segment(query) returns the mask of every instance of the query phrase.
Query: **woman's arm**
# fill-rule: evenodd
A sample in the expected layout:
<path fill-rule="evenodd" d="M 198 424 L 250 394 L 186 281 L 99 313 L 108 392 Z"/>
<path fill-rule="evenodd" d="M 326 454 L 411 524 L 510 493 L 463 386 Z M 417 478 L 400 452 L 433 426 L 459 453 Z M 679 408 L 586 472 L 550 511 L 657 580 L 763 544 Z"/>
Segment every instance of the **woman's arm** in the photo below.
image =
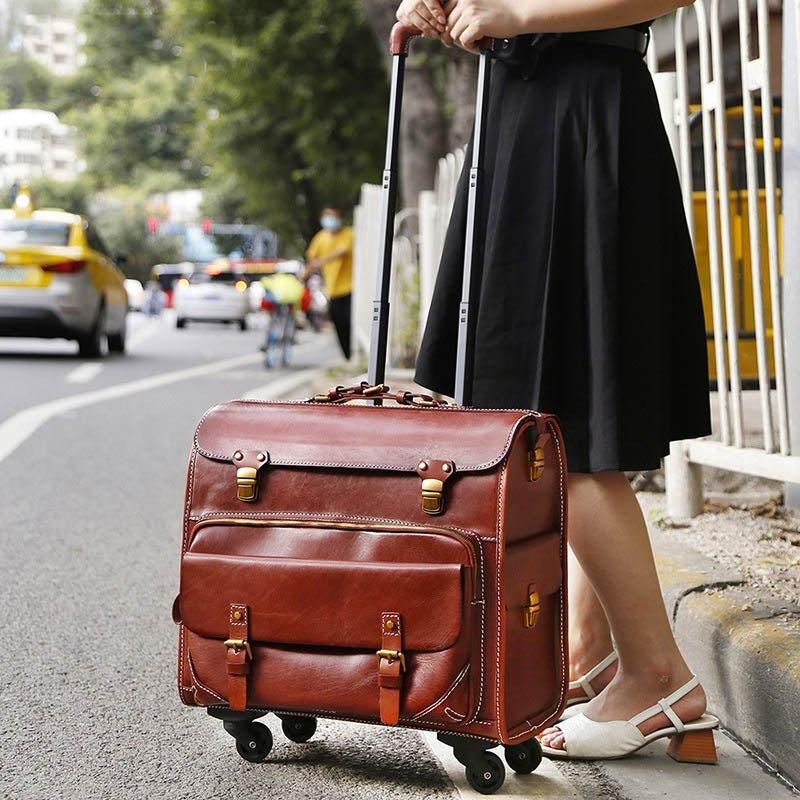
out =
<path fill-rule="evenodd" d="M 447 16 L 447 33 L 464 48 L 475 50 L 474 43 L 485 36 L 508 37 L 526 33 L 545 33 L 603 29 L 636 24 L 662 15 L 682 6 L 691 5 L 694 0 L 447 0 L 443 8 Z"/>

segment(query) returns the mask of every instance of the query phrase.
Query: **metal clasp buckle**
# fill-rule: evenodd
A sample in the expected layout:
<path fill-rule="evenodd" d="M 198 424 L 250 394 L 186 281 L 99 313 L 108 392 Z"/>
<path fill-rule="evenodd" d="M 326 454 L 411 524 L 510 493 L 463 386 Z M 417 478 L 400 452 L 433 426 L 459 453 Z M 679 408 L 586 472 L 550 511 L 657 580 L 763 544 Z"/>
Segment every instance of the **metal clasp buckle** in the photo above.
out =
<path fill-rule="evenodd" d="M 246 651 L 249 660 L 253 659 L 251 647 L 247 639 L 229 639 L 224 642 L 224 644 L 227 650 L 233 650 L 235 655 L 242 650 Z"/>
<path fill-rule="evenodd" d="M 443 490 L 444 484 L 442 480 L 433 478 L 427 478 L 422 481 L 421 497 L 422 495 L 422 508 L 427 514 L 436 515 L 442 513 L 443 507 Z"/>
<path fill-rule="evenodd" d="M 529 629 L 535 627 L 541 610 L 540 597 L 534 585 L 529 588 L 528 602 L 523 606 L 524 616 L 524 627 Z"/>
<path fill-rule="evenodd" d="M 391 663 L 394 661 L 399 660 L 401 665 L 401 672 L 406 672 L 406 663 L 404 654 L 400 651 L 394 650 L 381 649 L 376 652 L 379 664 L 381 659 L 386 658 Z"/>
<path fill-rule="evenodd" d="M 237 496 L 239 500 L 247 502 L 252 502 L 256 500 L 257 496 L 257 469 L 253 467 L 241 467 L 237 469 Z"/>

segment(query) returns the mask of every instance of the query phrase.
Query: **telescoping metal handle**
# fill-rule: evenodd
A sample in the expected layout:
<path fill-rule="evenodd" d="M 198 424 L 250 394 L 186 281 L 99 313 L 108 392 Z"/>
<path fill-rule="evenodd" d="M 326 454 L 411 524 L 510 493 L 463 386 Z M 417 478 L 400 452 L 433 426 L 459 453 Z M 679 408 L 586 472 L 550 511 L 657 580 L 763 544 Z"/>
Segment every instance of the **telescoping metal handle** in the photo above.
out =
<path fill-rule="evenodd" d="M 373 310 L 368 376 L 369 383 L 374 386 L 384 383 L 387 355 L 390 287 L 395 214 L 398 188 L 398 153 L 405 65 L 411 41 L 422 34 L 418 29 L 398 23 L 392 30 L 390 38 L 392 61 L 386 152 L 382 181 L 381 229 L 383 233 L 380 251 L 380 264 Z M 472 158 L 469 180 L 467 231 L 461 304 L 460 309 L 456 372 L 456 400 L 461 406 L 470 404 L 471 372 L 470 356 L 472 352 L 470 305 L 477 284 L 472 281 L 472 268 L 476 251 L 476 232 L 475 228 L 479 181 L 483 161 L 485 125 L 490 73 L 490 55 L 491 39 L 480 42 L 481 50 Z"/>

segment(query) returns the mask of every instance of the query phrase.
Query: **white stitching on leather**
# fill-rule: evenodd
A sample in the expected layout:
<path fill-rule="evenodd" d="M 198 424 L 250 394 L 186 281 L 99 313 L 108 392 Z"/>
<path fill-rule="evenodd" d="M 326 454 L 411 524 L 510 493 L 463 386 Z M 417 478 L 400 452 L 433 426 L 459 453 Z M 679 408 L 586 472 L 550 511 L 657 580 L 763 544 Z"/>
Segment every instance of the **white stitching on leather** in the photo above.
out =
<path fill-rule="evenodd" d="M 500 475 L 497 496 L 497 526 L 496 533 L 497 537 L 496 568 L 497 617 L 496 630 L 496 670 L 495 681 L 496 687 L 495 718 L 498 740 L 502 740 L 501 723 L 500 683 L 501 659 L 501 635 L 502 631 L 501 618 L 501 598 L 502 594 L 501 575 L 501 564 L 505 551 L 506 542 L 502 536 L 502 520 L 503 496 L 507 466 L 507 461 L 503 466 Z"/>
<path fill-rule="evenodd" d="M 469 663 L 468 663 L 457 676 L 454 681 L 444 694 L 437 699 L 426 708 L 414 715 L 413 719 L 417 720 L 431 712 L 448 698 L 458 686 L 469 671 Z"/>
<path fill-rule="evenodd" d="M 563 564 L 563 549 L 565 540 L 564 521 L 565 504 L 564 499 L 564 488 L 566 481 L 564 466 L 558 435 L 551 423 L 547 421 L 547 426 L 551 433 L 556 449 L 559 462 L 559 473 L 560 479 L 559 483 L 560 495 L 560 560 Z M 559 592 L 561 631 L 559 638 L 561 663 L 561 695 L 563 696 L 566 690 L 567 674 L 563 632 L 566 626 L 564 602 L 564 587 L 562 581 L 562 587 Z M 539 728 L 543 728 L 545 724 L 558 715 L 558 707 L 554 712 L 541 721 Z M 509 741 L 526 736 L 529 731 L 525 731 L 508 737 Z M 526 721 L 530 726 L 530 721 Z"/>
<path fill-rule="evenodd" d="M 197 687 L 227 704 L 229 703 L 226 699 L 208 687 L 199 680 L 195 672 L 193 662 L 190 653 L 186 655 L 193 681 Z"/>
<path fill-rule="evenodd" d="M 475 465 L 459 465 L 456 471 L 477 471 L 491 468 L 500 464 L 507 455 L 509 446 L 521 425 L 532 415 L 538 417 L 540 413 L 524 409 L 477 409 L 457 407 L 423 408 L 405 408 L 401 406 L 392 411 L 403 411 L 415 413 L 429 411 L 455 411 L 481 413 L 503 411 L 520 413 L 526 415 L 516 420 L 511 426 L 508 436 L 499 456 L 492 460 Z M 273 461 L 274 466 L 299 466 L 337 468 L 377 469 L 395 471 L 416 471 L 416 464 L 405 467 L 383 464 L 369 464 L 346 462 L 323 462 L 296 460 Z M 204 449 L 199 443 L 200 430 L 206 419 L 216 408 L 243 402 L 275 406 L 288 405 L 316 405 L 302 401 L 245 401 L 239 400 L 213 407 L 204 414 L 196 428 L 193 441 L 195 449 L 204 456 L 216 460 L 229 461 L 231 456 Z M 332 404 L 326 407 L 333 408 L 346 409 L 347 407 Z M 362 408 L 373 408 L 368 405 Z"/>

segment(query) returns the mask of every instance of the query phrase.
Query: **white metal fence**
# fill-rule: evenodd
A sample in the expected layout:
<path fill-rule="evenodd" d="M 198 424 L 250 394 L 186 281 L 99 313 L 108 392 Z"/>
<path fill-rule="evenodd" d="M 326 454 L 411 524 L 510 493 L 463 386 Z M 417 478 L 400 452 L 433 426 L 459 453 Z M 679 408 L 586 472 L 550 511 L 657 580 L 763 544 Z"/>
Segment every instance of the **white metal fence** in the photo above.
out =
<path fill-rule="evenodd" d="M 722 15 L 720 0 L 699 0 L 675 13 L 672 41 L 653 41 L 648 56 L 666 128 L 678 163 L 688 223 L 694 239 L 701 233 L 706 246 L 711 316 L 717 388 L 711 395 L 715 430 L 711 437 L 671 443 L 670 456 L 665 460 L 669 513 L 677 517 L 692 516 L 702 509 L 702 464 L 800 484 L 800 456 L 791 454 L 781 289 L 782 272 L 800 269 L 798 262 L 781 264 L 779 236 L 781 190 L 777 181 L 773 88 L 771 84 L 770 11 L 781 8 L 774 0 L 729 0 Z M 436 273 L 464 153 L 460 150 L 440 160 L 432 191 L 420 195 L 418 255 L 420 326 L 427 316 Z M 372 237 L 370 243 L 360 242 L 356 263 L 362 297 L 357 300 L 357 341 L 366 347 L 375 281 L 379 187 L 365 187 L 356 219 L 358 239 Z M 738 195 L 746 211 L 746 224 L 736 230 L 732 224 L 727 97 L 740 94 L 746 181 Z M 741 313 L 744 282 L 748 282 L 754 322 L 757 369 L 756 390 L 744 391 L 739 360 L 742 325 Z M 749 239 L 749 275 L 742 274 L 745 264 L 733 261 L 736 236 L 741 246 Z M 674 56 L 675 71 L 658 72 L 658 64 Z M 792 409 L 795 425 L 800 425 L 800 410 Z M 734 77 L 735 51 L 738 47 L 739 65 Z M 800 48 L 800 20 L 794 45 Z M 703 186 L 693 185 L 699 172 Z"/>

